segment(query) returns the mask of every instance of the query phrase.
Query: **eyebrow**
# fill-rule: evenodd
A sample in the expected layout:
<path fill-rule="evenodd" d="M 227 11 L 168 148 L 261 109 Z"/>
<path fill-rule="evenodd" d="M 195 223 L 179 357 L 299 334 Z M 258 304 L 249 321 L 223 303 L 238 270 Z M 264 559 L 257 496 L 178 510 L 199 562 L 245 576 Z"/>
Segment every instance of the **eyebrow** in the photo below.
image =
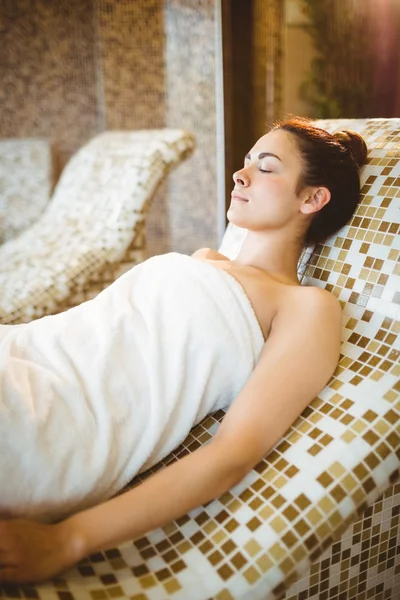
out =
<path fill-rule="evenodd" d="M 258 155 L 258 159 L 261 159 L 265 157 L 272 157 L 276 158 L 280 161 L 281 161 L 280 157 L 272 153 L 267 152 L 263 152 Z M 249 152 L 247 155 L 246 153 L 245 159 L 251 159 L 251 156 Z"/>

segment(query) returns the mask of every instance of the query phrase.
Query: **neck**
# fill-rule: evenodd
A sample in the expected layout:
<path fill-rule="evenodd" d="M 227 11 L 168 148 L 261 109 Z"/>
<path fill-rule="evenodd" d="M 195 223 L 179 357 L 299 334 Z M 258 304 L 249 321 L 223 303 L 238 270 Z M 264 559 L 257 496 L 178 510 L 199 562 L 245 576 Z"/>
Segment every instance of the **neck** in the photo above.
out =
<path fill-rule="evenodd" d="M 285 282 L 298 283 L 297 268 L 298 261 L 302 250 L 302 245 L 294 236 L 281 231 L 274 232 L 254 231 L 249 230 L 247 233 L 239 253 L 235 261 L 240 264 L 251 266 L 258 268 Z"/>

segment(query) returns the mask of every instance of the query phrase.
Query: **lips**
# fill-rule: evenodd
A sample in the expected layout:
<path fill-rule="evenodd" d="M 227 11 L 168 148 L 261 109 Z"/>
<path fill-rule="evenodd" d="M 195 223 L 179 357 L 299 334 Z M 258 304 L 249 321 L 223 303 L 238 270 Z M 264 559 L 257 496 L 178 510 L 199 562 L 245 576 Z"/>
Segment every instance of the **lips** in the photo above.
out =
<path fill-rule="evenodd" d="M 248 200 L 237 192 L 233 191 L 231 195 L 231 198 L 235 200 L 244 202 L 248 202 Z"/>

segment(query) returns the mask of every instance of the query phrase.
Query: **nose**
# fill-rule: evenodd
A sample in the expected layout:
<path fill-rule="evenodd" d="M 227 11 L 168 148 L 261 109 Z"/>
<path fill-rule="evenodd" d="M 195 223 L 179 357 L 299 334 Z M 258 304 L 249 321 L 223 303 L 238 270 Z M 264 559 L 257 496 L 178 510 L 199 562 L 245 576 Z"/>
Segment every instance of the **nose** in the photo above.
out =
<path fill-rule="evenodd" d="M 246 187 L 250 184 L 249 178 L 247 172 L 245 168 L 242 168 L 234 173 L 233 176 L 233 180 L 236 185 L 240 185 L 244 187 Z"/>

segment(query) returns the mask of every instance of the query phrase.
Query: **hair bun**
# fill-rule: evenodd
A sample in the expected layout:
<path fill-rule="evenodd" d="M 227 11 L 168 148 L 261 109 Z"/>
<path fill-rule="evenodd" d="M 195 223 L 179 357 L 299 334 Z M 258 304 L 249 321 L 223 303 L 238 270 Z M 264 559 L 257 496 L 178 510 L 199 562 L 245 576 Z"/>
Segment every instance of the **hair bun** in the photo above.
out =
<path fill-rule="evenodd" d="M 355 132 L 347 130 L 343 130 L 341 131 L 336 131 L 333 135 L 341 144 L 347 148 L 358 167 L 361 168 L 366 162 L 368 151 L 367 145 L 361 135 Z"/>

